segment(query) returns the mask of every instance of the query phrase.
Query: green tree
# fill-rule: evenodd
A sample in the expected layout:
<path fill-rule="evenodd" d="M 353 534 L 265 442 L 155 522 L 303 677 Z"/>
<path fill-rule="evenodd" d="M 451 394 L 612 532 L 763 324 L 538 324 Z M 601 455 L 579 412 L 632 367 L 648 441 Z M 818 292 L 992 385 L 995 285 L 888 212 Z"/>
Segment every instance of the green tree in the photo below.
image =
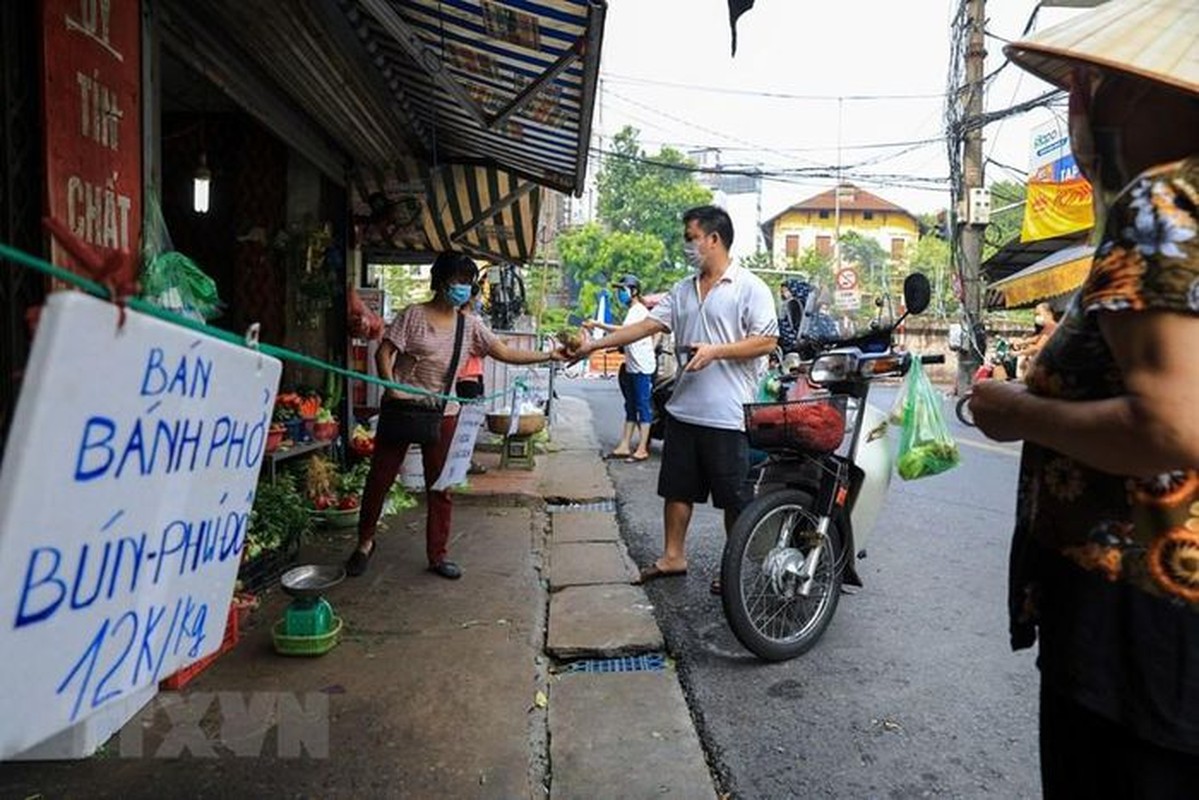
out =
<path fill-rule="evenodd" d="M 1001 247 L 1019 237 L 1022 225 L 1026 196 L 1026 188 L 1024 184 L 1011 181 L 1003 181 L 992 184 L 990 188 L 992 211 L 990 222 L 985 231 L 984 238 L 983 261 L 989 258 Z"/>
<path fill-rule="evenodd" d="M 789 259 L 789 265 L 790 269 L 799 273 L 807 280 L 823 288 L 831 287 L 833 279 L 833 259 L 831 255 L 821 253 L 813 246 L 805 249 L 799 256 Z"/>
<path fill-rule="evenodd" d="M 563 271 L 580 286 L 576 311 L 583 316 L 592 316 L 596 310 L 598 293 L 622 274 L 631 273 L 639 278 L 644 292 L 648 294 L 667 288 L 685 274 L 684 270 L 672 266 L 665 261 L 665 248 L 660 240 L 648 234 L 638 232 L 606 231 L 600 224 L 590 223 L 558 235 L 557 246 Z"/>
<path fill-rule="evenodd" d="M 689 208 L 712 202 L 712 192 L 695 181 L 694 174 L 688 168 L 695 165 L 680 152 L 665 145 L 654 155 L 645 154 L 639 143 L 637 129 L 627 126 L 614 136 L 609 155 L 605 155 L 597 179 L 599 220 L 614 232 L 639 233 L 651 236 L 661 241 L 665 249 L 665 258 L 672 264 L 683 265 L 681 214 Z"/>
<path fill-rule="evenodd" d="M 854 264 L 857 268 L 864 303 L 872 301 L 874 297 L 882 295 L 893 295 L 893 288 L 889 285 L 892 271 L 889 254 L 877 241 L 852 230 L 843 234 L 840 238 L 842 264 Z"/>
<path fill-rule="evenodd" d="M 415 303 L 423 302 L 431 298 L 432 294 L 427 277 L 420 277 L 420 266 L 408 265 L 380 265 L 381 284 L 387 295 L 389 304 L 392 309 L 399 309 Z"/>
<path fill-rule="evenodd" d="M 772 254 L 766 250 L 758 250 L 752 254 L 739 258 L 739 266 L 753 271 L 774 269 L 774 262 Z"/>
<path fill-rule="evenodd" d="M 539 329 L 545 325 L 546 313 L 552 310 L 553 302 L 561 290 L 562 272 L 558 266 L 543 262 L 530 264 L 524 270 L 523 279 L 525 284 L 527 312 L 537 320 Z"/>
<path fill-rule="evenodd" d="M 921 272 L 928 278 L 933 288 L 933 296 L 930 305 L 929 313 L 938 316 L 945 316 L 955 313 L 959 303 L 953 293 L 952 276 L 950 272 L 950 246 L 948 242 L 931 235 L 920 237 L 911 253 L 908 265 L 911 271 Z"/>

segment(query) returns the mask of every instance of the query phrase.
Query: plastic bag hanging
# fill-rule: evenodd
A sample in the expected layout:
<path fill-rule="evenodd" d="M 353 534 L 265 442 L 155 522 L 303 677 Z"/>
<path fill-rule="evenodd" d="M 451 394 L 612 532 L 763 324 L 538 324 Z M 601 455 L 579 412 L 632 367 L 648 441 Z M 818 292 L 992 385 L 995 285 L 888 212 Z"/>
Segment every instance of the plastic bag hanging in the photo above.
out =
<path fill-rule="evenodd" d="M 929 380 L 918 359 L 914 359 L 904 386 L 902 413 L 902 428 L 896 469 L 901 478 L 909 480 L 940 474 L 956 466 L 960 460 L 958 446 L 949 431 L 942 409 L 942 399 Z"/>
<path fill-rule="evenodd" d="M 142 255 L 141 295 L 143 299 L 157 306 L 198 322 L 205 322 L 220 315 L 222 308 L 215 282 L 190 258 L 174 250 L 156 194 L 147 196 L 145 233 Z"/>

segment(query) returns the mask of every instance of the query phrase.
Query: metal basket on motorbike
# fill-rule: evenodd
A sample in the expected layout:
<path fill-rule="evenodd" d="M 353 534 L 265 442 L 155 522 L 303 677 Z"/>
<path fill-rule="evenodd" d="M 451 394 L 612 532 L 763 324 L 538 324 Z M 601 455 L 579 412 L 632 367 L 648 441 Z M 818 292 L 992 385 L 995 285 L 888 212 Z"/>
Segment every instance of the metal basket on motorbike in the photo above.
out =
<path fill-rule="evenodd" d="M 769 452 L 802 452 L 814 454 L 831 454 L 840 447 L 846 434 L 846 420 L 847 396 L 824 394 L 791 401 L 744 404 L 745 423 L 749 444 L 753 448 Z"/>

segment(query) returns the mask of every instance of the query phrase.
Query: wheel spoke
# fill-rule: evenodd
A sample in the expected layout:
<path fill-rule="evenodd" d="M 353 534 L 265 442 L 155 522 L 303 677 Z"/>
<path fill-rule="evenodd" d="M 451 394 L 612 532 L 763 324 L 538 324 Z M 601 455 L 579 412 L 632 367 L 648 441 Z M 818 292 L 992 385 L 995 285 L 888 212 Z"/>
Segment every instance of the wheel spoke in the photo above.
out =
<path fill-rule="evenodd" d="M 766 556 L 777 548 L 800 545 L 796 531 L 806 525 L 814 526 L 809 513 L 801 507 L 790 506 L 779 508 L 761 520 L 748 537 L 743 553 L 741 573 L 741 592 L 751 624 L 764 635 L 775 640 L 791 640 L 801 637 L 818 618 L 825 602 L 829 584 L 828 578 L 830 565 L 827 559 L 822 559 L 812 580 L 813 592 L 807 596 L 783 597 L 773 590 L 773 577 L 764 567 Z M 807 556 L 811 551 L 811 545 L 797 548 Z M 797 576 L 787 576 L 784 580 L 795 582 Z M 757 558 L 750 554 L 763 554 Z"/>
<path fill-rule="evenodd" d="M 811 496 L 799 490 L 780 489 L 756 499 L 733 530 L 723 564 L 729 592 L 724 601 L 730 624 L 739 640 L 759 656 L 771 660 L 792 657 L 811 647 L 829 622 L 837 604 L 840 531 L 835 526 L 826 533 L 819 533 L 819 520 L 810 512 Z M 811 563 L 814 547 L 825 551 L 818 563 Z M 807 594 L 799 594 L 806 584 Z"/>

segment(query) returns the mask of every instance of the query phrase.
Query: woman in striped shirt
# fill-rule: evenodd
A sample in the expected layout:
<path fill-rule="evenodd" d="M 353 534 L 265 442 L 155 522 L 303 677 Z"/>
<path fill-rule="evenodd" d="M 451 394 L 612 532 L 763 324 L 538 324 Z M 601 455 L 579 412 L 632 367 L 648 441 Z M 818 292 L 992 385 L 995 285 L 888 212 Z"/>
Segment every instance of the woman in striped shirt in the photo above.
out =
<path fill-rule="evenodd" d="M 380 378 L 441 395 L 445 390 L 446 376 L 454 359 L 454 344 L 458 318 L 463 318 L 464 325 L 458 363 L 471 357 L 489 356 L 511 364 L 530 364 L 562 359 L 559 353 L 515 349 L 496 338 L 477 315 L 461 315 L 458 309 L 468 301 L 479 273 L 473 260 L 461 253 L 446 252 L 438 256 L 431 270 L 432 300 L 404 308 L 389 325 L 375 357 Z M 387 492 L 396 478 L 411 443 L 379 441 L 378 436 L 363 497 L 359 525 L 359 543 L 345 565 L 350 576 L 362 575 L 378 546 L 374 535 Z M 446 557 L 451 525 L 452 500 L 449 491 L 427 491 L 426 547 L 429 570 L 443 577 L 454 580 L 462 576 L 461 568 Z M 421 446 L 426 485 L 431 485 L 443 469 L 456 424 L 459 403 L 451 401 L 444 404 L 438 441 Z M 384 400 L 405 400 L 440 406 L 442 400 L 388 388 Z"/>

